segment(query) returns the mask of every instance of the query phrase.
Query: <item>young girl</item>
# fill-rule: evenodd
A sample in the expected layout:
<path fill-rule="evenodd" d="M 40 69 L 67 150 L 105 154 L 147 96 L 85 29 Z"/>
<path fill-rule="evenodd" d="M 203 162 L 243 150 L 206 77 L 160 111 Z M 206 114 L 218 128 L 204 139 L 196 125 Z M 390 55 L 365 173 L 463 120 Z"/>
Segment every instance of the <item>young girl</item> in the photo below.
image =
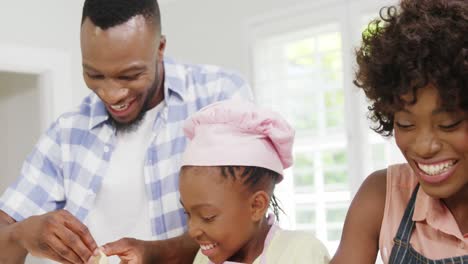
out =
<path fill-rule="evenodd" d="M 363 44 L 357 53 L 358 70 L 355 84 L 363 89 L 372 104 L 370 108 L 371 117 L 379 123 L 375 130 L 383 135 L 394 135 L 397 144 L 406 159 L 407 164 L 393 165 L 384 170 L 375 172 L 366 179 L 353 201 L 346 219 L 341 244 L 331 263 L 375 263 L 378 249 L 384 263 L 468 263 L 468 0 L 403 0 L 399 8 L 393 7 L 381 11 L 381 21 L 371 24 L 363 38 Z"/>
<path fill-rule="evenodd" d="M 188 218 L 189 235 L 201 246 L 194 263 L 198 264 L 213 263 L 253 263 L 257 264 L 274 263 L 328 263 L 328 254 L 323 245 L 309 233 L 283 230 L 276 225 L 274 216 L 266 214 L 270 204 L 277 217 L 279 209 L 273 194 L 275 185 L 282 180 L 283 170 L 292 165 L 292 150 L 294 131 L 281 117 L 272 112 L 260 109 L 250 103 L 236 100 L 228 100 L 208 106 L 197 113 L 186 122 L 184 130 L 190 141 L 184 154 L 180 176 L 180 199 Z"/>

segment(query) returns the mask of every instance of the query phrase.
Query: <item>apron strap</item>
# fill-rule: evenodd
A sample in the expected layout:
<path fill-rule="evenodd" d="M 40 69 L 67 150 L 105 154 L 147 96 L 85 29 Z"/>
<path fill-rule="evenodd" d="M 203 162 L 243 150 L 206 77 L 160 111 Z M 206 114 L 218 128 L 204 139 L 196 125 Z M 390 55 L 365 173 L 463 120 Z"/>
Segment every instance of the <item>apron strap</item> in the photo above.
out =
<path fill-rule="evenodd" d="M 415 202 L 419 187 L 418 183 L 414 190 L 406 208 L 398 229 L 397 233 L 394 239 L 394 241 L 398 240 L 401 242 L 409 244 L 411 235 L 413 229 L 415 224 L 412 220 L 414 210 L 415 206 Z"/>

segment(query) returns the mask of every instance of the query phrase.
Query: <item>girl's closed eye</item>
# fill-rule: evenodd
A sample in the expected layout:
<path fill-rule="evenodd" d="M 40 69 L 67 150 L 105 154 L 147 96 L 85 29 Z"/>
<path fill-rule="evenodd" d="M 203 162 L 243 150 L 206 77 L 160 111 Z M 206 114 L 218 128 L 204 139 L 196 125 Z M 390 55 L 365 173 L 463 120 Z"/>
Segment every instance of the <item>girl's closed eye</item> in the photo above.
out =
<path fill-rule="evenodd" d="M 460 119 L 460 120 L 446 124 L 443 124 L 439 125 L 440 128 L 445 130 L 449 130 L 457 128 L 464 120 L 465 119 Z"/>
<path fill-rule="evenodd" d="M 204 220 L 202 221 L 209 223 L 214 221 L 216 217 L 216 215 L 212 215 L 210 216 L 202 216 L 200 217 Z"/>

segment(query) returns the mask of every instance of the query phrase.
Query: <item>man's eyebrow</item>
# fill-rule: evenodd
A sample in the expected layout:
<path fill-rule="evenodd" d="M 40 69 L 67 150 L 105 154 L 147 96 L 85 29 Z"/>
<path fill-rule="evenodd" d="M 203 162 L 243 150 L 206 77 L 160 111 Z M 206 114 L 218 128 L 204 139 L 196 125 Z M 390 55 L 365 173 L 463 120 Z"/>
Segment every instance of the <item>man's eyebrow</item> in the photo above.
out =
<path fill-rule="evenodd" d="M 120 74 L 129 73 L 127 72 L 141 71 L 146 69 L 148 68 L 144 65 L 133 65 L 129 67 L 124 69 L 119 72 Z"/>
<path fill-rule="evenodd" d="M 124 70 L 119 71 L 119 74 L 124 74 L 129 72 L 140 71 L 146 70 L 148 68 L 144 65 L 132 65 L 128 67 L 123 69 Z M 86 64 L 82 64 L 83 68 L 89 70 L 97 72 L 101 72 L 93 67 Z"/>

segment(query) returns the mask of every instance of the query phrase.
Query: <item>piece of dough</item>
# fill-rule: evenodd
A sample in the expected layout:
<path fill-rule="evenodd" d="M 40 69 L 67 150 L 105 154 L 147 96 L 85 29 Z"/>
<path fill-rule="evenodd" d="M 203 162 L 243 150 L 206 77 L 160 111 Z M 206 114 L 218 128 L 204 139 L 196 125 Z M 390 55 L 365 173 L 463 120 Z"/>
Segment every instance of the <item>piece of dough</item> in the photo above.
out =
<path fill-rule="evenodd" d="M 101 251 L 103 250 L 99 250 L 99 256 L 94 256 L 92 261 L 90 262 L 93 264 L 108 264 L 108 259 L 106 255 Z"/>

